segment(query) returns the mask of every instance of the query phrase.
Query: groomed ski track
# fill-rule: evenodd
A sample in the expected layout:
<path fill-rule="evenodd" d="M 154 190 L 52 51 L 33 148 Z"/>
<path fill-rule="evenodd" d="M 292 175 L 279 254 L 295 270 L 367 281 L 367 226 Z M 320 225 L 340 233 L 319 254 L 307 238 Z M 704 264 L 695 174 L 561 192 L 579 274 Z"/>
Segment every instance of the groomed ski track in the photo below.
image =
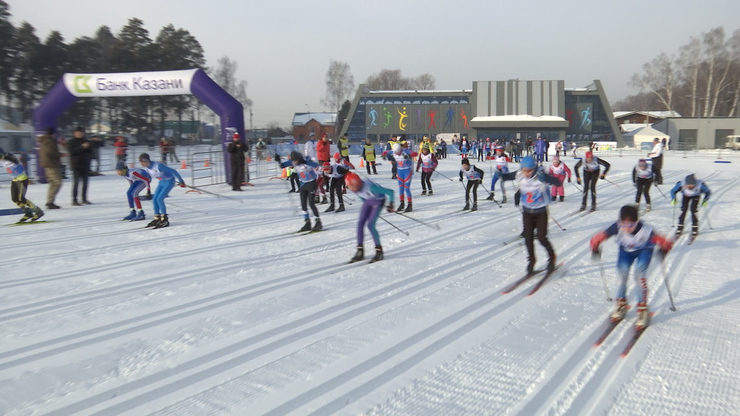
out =
<path fill-rule="evenodd" d="M 246 203 L 172 191 L 171 228 L 145 231 L 142 224 L 116 221 L 126 210 L 121 202 L 126 183 L 112 174 L 91 182 L 95 206 L 58 210 L 52 224 L 7 229 L 0 244 L 4 258 L 0 289 L 0 414 L 274 414 L 369 414 L 373 415 L 488 414 L 738 414 L 740 357 L 737 348 L 740 287 L 732 273 L 718 274 L 717 258 L 726 260 L 722 266 L 737 271 L 740 212 L 738 167 L 712 165 L 710 157 L 692 162 L 698 177 L 706 179 L 713 192 L 710 206 L 699 210 L 703 230 L 691 248 L 683 237 L 666 260 L 669 282 L 678 311 L 671 312 L 658 261 L 649 270 L 650 305 L 656 316 L 627 358 L 619 356 L 633 328 L 634 308 L 600 347 L 593 347 L 613 304 L 606 302 L 597 264 L 592 264 L 587 239 L 615 220 L 619 207 L 635 198 L 630 175 L 636 157 L 604 156 L 613 166 L 608 182 L 598 182 L 598 210 L 592 214 L 567 216 L 580 206 L 580 193 L 566 183 L 566 203 L 553 203 L 550 212 L 568 231 L 550 225 L 548 233 L 565 270 L 557 273 L 533 296 L 527 296 L 536 278 L 505 295 L 500 292 L 524 273 L 526 257 L 523 243 L 500 244 L 521 232 L 521 215 L 511 202 L 500 208 L 479 193 L 479 212 L 461 214 L 465 193 L 460 185 L 435 174 L 433 197 L 415 196 L 413 217 L 440 226 L 438 231 L 397 215 L 385 214 L 385 218 L 412 234 L 407 237 L 378 220 L 386 258 L 376 264 L 345 264 L 354 252 L 358 199 L 345 213 L 321 215 L 327 232 L 290 236 L 303 222 L 293 212 L 297 199 L 282 181 L 253 181 L 256 186 L 236 196 Z M 661 232 L 672 233 L 672 206 L 653 190 L 653 210 L 643 217 Z M 616 286 L 616 242 L 606 241 L 602 257 L 611 297 Z M 664 192 L 689 172 L 679 156 L 666 161 Z M 442 172 L 455 179 L 460 160 L 453 156 L 440 164 Z M 386 170 L 372 179 L 397 190 Z M 46 188 L 38 186 L 29 189 L 29 199 L 41 200 Z M 547 260 L 543 249 L 535 242 L 540 267 Z M 635 303 L 634 280 L 628 282 L 630 302 Z M 372 253 L 372 244 L 366 234 L 366 253 Z M 421 192 L 416 176 L 411 189 Z M 510 202 L 515 191 L 506 183 Z"/>

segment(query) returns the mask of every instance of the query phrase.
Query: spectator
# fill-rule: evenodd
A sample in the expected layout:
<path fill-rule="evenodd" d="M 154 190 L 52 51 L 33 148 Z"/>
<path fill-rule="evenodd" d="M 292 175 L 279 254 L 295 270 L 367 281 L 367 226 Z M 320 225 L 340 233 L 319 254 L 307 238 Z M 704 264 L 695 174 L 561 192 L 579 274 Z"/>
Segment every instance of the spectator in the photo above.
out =
<path fill-rule="evenodd" d="M 653 147 L 652 151 L 648 155 L 652 161 L 652 169 L 654 176 L 655 182 L 659 185 L 663 183 L 662 173 L 661 172 L 662 168 L 663 156 L 664 147 L 663 146 L 658 138 L 654 138 L 653 143 Z"/>
<path fill-rule="evenodd" d="M 262 138 L 259 138 L 257 143 L 255 146 L 257 154 L 257 159 L 261 161 L 264 157 L 264 152 L 267 147 Z"/>
<path fill-rule="evenodd" d="M 92 153 L 92 160 L 96 160 L 96 169 L 93 171 L 97 174 L 99 174 L 100 168 L 100 148 L 104 146 L 104 142 L 98 136 L 94 136 L 90 138 Z"/>
<path fill-rule="evenodd" d="M 122 136 L 118 136 L 114 144 L 117 165 L 120 161 L 125 163 L 127 155 L 127 144 L 125 138 Z"/>
<path fill-rule="evenodd" d="M 77 206 L 84 204 L 90 204 L 87 198 L 88 182 L 92 153 L 93 149 L 91 144 L 85 136 L 84 128 L 78 126 L 73 133 L 73 139 L 68 142 L 68 149 L 70 157 L 70 163 L 73 174 L 72 205 Z M 80 183 L 82 184 L 81 197 L 81 204 L 78 200 L 78 187 Z"/>
<path fill-rule="evenodd" d="M 56 140 L 54 128 L 48 128 L 44 135 L 39 136 L 38 140 L 39 144 L 39 157 L 41 166 L 44 170 L 45 177 L 48 183 L 46 206 L 49 209 L 59 209 L 60 207 L 53 202 L 61 187 L 62 182 L 61 161 L 61 157 Z"/>
<path fill-rule="evenodd" d="M 227 150 L 230 154 L 231 180 L 232 190 L 237 191 L 242 191 L 241 185 L 244 180 L 245 157 L 246 147 L 240 140 L 240 136 L 239 133 L 233 133 L 233 141 L 228 145 Z"/>
<path fill-rule="evenodd" d="M 167 163 L 167 156 L 169 152 L 169 143 L 165 137 L 162 137 L 160 140 L 159 147 L 160 145 L 161 162 L 165 164 Z"/>
<path fill-rule="evenodd" d="M 167 148 L 170 155 L 171 160 L 176 162 L 180 162 L 180 161 L 176 154 L 176 149 L 177 143 L 176 139 L 172 138 L 170 138 L 167 142 Z"/>

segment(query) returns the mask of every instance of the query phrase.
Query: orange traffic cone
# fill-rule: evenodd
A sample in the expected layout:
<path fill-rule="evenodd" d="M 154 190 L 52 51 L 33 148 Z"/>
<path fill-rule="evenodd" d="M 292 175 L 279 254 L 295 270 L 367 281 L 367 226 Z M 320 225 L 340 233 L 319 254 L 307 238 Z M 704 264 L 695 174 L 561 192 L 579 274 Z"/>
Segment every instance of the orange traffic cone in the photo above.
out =
<path fill-rule="evenodd" d="M 362 157 L 360 160 L 359 167 L 362 168 L 364 167 L 364 163 Z"/>
<path fill-rule="evenodd" d="M 284 168 L 282 169 L 281 178 L 285 179 L 286 177 L 287 179 L 287 168 Z"/>
<path fill-rule="evenodd" d="M 210 167 L 210 160 L 208 159 L 206 159 L 204 165 L 204 167 Z"/>
<path fill-rule="evenodd" d="M 181 162 L 181 169 L 185 169 L 187 168 L 186 161 L 183 159 Z"/>
<path fill-rule="evenodd" d="M 268 162 L 272 161 L 271 157 L 269 155 L 266 157 L 266 161 Z"/>

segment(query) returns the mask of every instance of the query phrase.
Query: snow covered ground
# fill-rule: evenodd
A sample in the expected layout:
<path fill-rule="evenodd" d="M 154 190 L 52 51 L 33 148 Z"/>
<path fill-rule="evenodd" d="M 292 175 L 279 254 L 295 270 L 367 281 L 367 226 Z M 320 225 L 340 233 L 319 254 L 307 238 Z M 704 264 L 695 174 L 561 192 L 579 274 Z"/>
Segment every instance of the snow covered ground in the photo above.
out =
<path fill-rule="evenodd" d="M 723 155 L 729 164 L 714 163 L 717 155 L 668 153 L 665 163 L 663 192 L 691 171 L 706 180 L 713 193 L 708 207 L 700 209 L 701 233 L 693 246 L 681 239 L 664 264 L 677 311 L 672 312 L 659 261 L 649 271 L 650 305 L 656 316 L 629 356 L 619 357 L 632 331 L 635 308 L 598 349 L 593 346 L 611 310 L 600 275 L 600 265 L 591 261 L 587 239 L 614 221 L 621 206 L 634 200 L 630 174 L 638 153 L 604 156 L 613 166 L 607 181 L 599 181 L 599 211 L 584 216 L 571 215 L 581 203 L 576 188 L 566 184 L 566 202 L 553 204 L 550 213 L 567 231 L 562 231 L 551 221 L 549 233 L 564 268 L 531 297 L 531 281 L 505 296 L 501 291 L 524 273 L 526 254 L 522 242 L 503 245 L 520 233 L 521 215 L 511 202 L 499 208 L 480 190 L 479 212 L 463 213 L 464 191 L 457 179 L 458 157 L 443 160 L 439 170 L 456 181 L 434 175 L 434 197 L 415 196 L 412 217 L 439 226 L 439 231 L 393 213 L 383 216 L 411 234 L 407 237 L 379 220 L 386 260 L 373 264 L 345 264 L 354 252 L 358 200 L 343 213 L 321 214 L 326 231 L 304 236 L 291 234 L 302 225 L 295 194 L 288 194 L 286 181 L 261 179 L 240 194 L 221 184 L 205 188 L 229 199 L 174 189 L 167 201 L 172 227 L 158 230 L 143 229 L 144 223 L 119 221 L 126 214 L 125 181 L 111 172 L 91 179 L 90 206 L 69 207 L 70 182 L 65 182 L 58 200 L 63 209 L 47 212 L 45 225 L 2 226 L 0 277 L 0 415 L 152 414 L 157 415 L 361 414 L 372 415 L 740 415 L 740 191 L 740 155 Z M 653 210 L 643 218 L 663 232 L 672 232 L 674 208 L 653 188 Z M 616 244 L 612 239 L 604 244 L 603 266 L 611 297 L 616 287 Z M 47 185 L 31 185 L 27 197 L 43 205 Z M 385 164 L 374 179 L 397 190 Z M 13 207 L 6 182 L 0 189 L 0 209 Z M 485 184 L 491 183 L 488 162 L 479 164 L 486 173 Z M 547 261 L 544 251 L 537 245 L 539 265 Z M 0 222 L 10 225 L 18 216 L 2 216 Z M 635 303 L 634 281 L 629 282 L 630 302 Z M 419 196 L 420 186 L 416 176 L 411 189 Z M 145 202 L 146 213 L 151 217 L 151 202 Z"/>

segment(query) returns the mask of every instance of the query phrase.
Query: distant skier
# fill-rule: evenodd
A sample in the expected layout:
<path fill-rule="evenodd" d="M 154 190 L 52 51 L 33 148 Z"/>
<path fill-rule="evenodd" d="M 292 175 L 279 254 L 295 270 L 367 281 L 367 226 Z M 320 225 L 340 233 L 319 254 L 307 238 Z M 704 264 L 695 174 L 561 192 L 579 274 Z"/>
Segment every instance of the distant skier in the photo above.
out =
<path fill-rule="evenodd" d="M 129 183 L 129 187 L 126 193 L 130 212 L 126 217 L 121 219 L 125 221 L 136 221 L 145 220 L 145 215 L 138 195 L 145 187 L 148 191 L 148 194 L 151 194 L 150 188 L 151 176 L 145 169 L 138 168 L 128 169 L 124 161 L 119 161 L 116 166 L 116 171 L 119 176 L 125 177 Z M 136 208 L 139 210 L 137 214 Z"/>
<path fill-rule="evenodd" d="M 25 197 L 29 181 L 27 174 L 23 166 L 12 153 L 6 153 L 0 147 L 0 160 L 12 177 L 11 185 L 10 189 L 11 193 L 11 200 L 23 211 L 24 215 L 17 223 L 22 223 L 29 220 L 35 222 L 44 215 L 44 211 Z"/>
<path fill-rule="evenodd" d="M 431 183 L 431 177 L 437 167 L 438 163 L 436 156 L 431 151 L 428 145 L 424 144 L 421 149 L 421 153 L 418 157 L 416 168 L 417 173 L 421 167 L 421 175 L 422 195 L 433 195 L 433 191 Z"/>
<path fill-rule="evenodd" d="M 507 173 L 495 172 L 503 181 L 518 180 L 518 190 L 515 196 L 515 205 L 521 205 L 523 222 L 523 235 L 528 254 L 527 274 L 533 274 L 536 259 L 534 248 L 534 231 L 537 230 L 537 238 L 549 255 L 547 269 L 549 273 L 553 272 L 556 266 L 556 255 L 552 246 L 547 237 L 548 228 L 548 206 L 551 201 L 550 191 L 547 185 L 560 185 L 561 183 L 558 179 L 545 173 L 542 169 L 537 167 L 535 160 L 530 155 L 521 159 L 519 171 Z"/>
<path fill-rule="evenodd" d="M 462 168 L 459 172 L 459 179 L 462 183 L 464 175 L 467 179 L 467 182 L 465 198 L 465 205 L 463 210 L 477 211 L 477 191 L 478 187 L 482 181 L 484 173 L 480 168 L 470 164 L 469 159 L 466 158 L 461 161 Z M 471 189 L 473 194 L 473 203 L 472 207 L 469 205 Z"/>
<path fill-rule="evenodd" d="M 495 153 L 493 157 L 495 164 L 496 172 L 505 173 L 509 173 L 508 163 L 510 160 L 509 156 L 505 154 L 503 145 L 495 145 Z M 499 180 L 499 176 L 495 175 L 492 178 L 490 189 L 490 195 L 485 199 L 490 200 L 494 199 L 495 184 Z M 504 183 L 505 182 L 501 181 L 500 185 L 502 193 L 502 199 L 501 203 L 505 203 L 507 202 Z"/>
<path fill-rule="evenodd" d="M 638 210 L 639 210 L 641 196 L 643 195 L 646 203 L 646 211 L 651 212 L 651 205 L 650 190 L 653 180 L 653 173 L 651 167 L 645 159 L 639 159 L 637 165 L 633 168 L 632 175 L 632 181 L 636 188 L 635 205 Z"/>
<path fill-rule="evenodd" d="M 536 141 L 534 147 L 534 152 L 536 156 L 537 163 L 538 167 L 542 165 L 546 158 L 547 147 L 548 145 L 543 137 L 539 137 Z"/>
<path fill-rule="evenodd" d="M 279 154 L 275 154 L 275 160 L 279 163 L 281 167 L 287 167 L 292 166 L 294 173 L 298 175 L 300 183 L 298 191 L 300 195 L 301 205 L 305 222 L 303 227 L 298 232 L 313 231 L 320 231 L 322 226 L 313 196 L 316 188 L 316 181 L 318 176 L 316 170 L 318 165 L 315 161 L 309 160 L 305 160 L 300 152 L 293 150 L 290 154 L 290 160 L 281 163 Z M 309 205 L 315 218 L 315 223 L 312 228 L 308 210 Z"/>
<path fill-rule="evenodd" d="M 403 151 L 402 147 L 400 143 L 395 143 L 393 146 L 393 152 L 386 157 L 396 168 L 396 175 L 398 182 L 400 199 L 400 203 L 397 209 L 398 212 L 412 212 L 412 197 L 410 188 L 411 184 L 413 169 L 413 161 L 411 155 Z M 404 205 L 407 199 L 408 205 Z"/>
<path fill-rule="evenodd" d="M 162 228 L 170 226 L 164 200 L 175 185 L 182 187 L 186 186 L 184 180 L 177 171 L 161 162 L 151 161 L 150 157 L 147 153 L 143 153 L 139 156 L 139 160 L 142 166 L 149 174 L 151 178 L 157 178 L 159 181 L 152 200 L 155 215 L 153 220 L 145 226 L 148 228 Z"/>
<path fill-rule="evenodd" d="M 610 237 L 616 235 L 619 246 L 619 252 L 617 260 L 617 269 L 620 279 L 620 284 L 617 290 L 615 309 L 610 318 L 614 323 L 623 319 L 628 309 L 628 305 L 626 297 L 626 285 L 630 268 L 637 261 L 634 275 L 637 285 L 640 289 L 637 310 L 638 318 L 635 325 L 639 329 L 646 327 L 649 323 L 649 315 L 647 301 L 648 290 L 647 281 L 647 271 L 656 245 L 658 245 L 663 256 L 671 250 L 673 243 L 670 239 L 656 232 L 653 227 L 638 219 L 638 209 L 632 205 L 625 205 L 620 209 L 619 220 L 606 229 L 593 236 L 590 242 L 590 248 L 594 257 L 600 257 L 600 244 Z"/>
<path fill-rule="evenodd" d="M 355 193 L 363 201 L 357 226 L 357 249 L 355 254 L 350 261 L 350 263 L 359 261 L 364 258 L 364 228 L 367 227 L 371 234 L 375 245 L 375 255 L 370 262 L 375 262 L 383 259 L 383 250 L 378 232 L 375 225 L 378 217 L 387 200 L 387 208 L 388 212 L 393 212 L 394 198 L 394 192 L 390 189 L 381 186 L 367 179 L 363 180 L 354 172 L 348 172 L 345 177 L 348 188 Z"/>
<path fill-rule="evenodd" d="M 579 172 L 580 167 L 583 166 L 583 174 L 584 178 L 583 187 L 583 197 L 580 210 L 582 211 L 586 210 L 588 192 L 591 191 L 591 211 L 596 211 L 596 183 L 598 179 L 605 179 L 606 174 L 610 168 L 610 164 L 604 160 L 594 156 L 592 152 L 588 150 L 585 154 L 584 159 L 578 161 L 574 168 L 578 184 L 582 184 Z M 604 167 L 604 171 L 600 173 L 600 165 Z"/>
<path fill-rule="evenodd" d="M 325 212 L 341 212 L 345 211 L 343 195 L 343 187 L 345 184 L 345 175 L 351 170 L 344 162 L 346 161 L 340 157 L 338 160 L 336 159 L 330 163 L 325 161 L 324 166 L 324 170 L 325 176 L 329 178 L 330 183 L 329 187 L 330 191 L 330 205 Z M 338 208 L 335 209 L 335 199 L 338 200 Z"/>
<path fill-rule="evenodd" d="M 699 223 L 697 213 L 700 198 L 702 193 L 705 195 L 700 205 L 706 206 L 711 193 L 710 190 L 703 181 L 696 179 L 695 174 L 688 174 L 683 181 L 678 181 L 670 191 L 671 199 L 671 203 L 674 207 L 677 204 L 676 193 L 681 192 L 682 196 L 681 212 L 678 219 L 678 225 L 676 231 L 676 236 L 680 236 L 683 231 L 685 217 L 690 205 L 692 222 L 692 236 L 697 236 Z"/>
<path fill-rule="evenodd" d="M 559 155 L 554 155 L 552 163 L 548 169 L 548 174 L 558 179 L 562 184 L 557 186 L 552 185 L 551 194 L 554 201 L 558 196 L 560 202 L 564 201 L 564 183 L 567 176 L 567 182 L 571 182 L 571 170 L 565 163 L 561 161 Z"/>

